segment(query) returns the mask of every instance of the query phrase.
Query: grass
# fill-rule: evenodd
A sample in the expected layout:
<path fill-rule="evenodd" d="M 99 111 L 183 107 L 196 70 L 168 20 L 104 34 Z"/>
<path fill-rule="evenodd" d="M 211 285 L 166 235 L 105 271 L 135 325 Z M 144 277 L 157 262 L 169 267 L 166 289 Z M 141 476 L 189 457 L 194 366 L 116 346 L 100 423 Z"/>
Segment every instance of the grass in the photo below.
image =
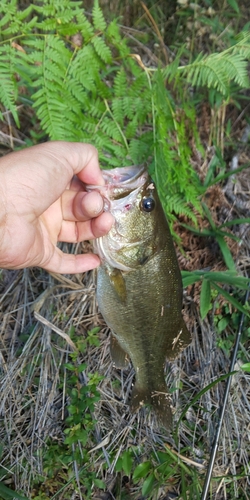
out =
<path fill-rule="evenodd" d="M 175 427 L 179 420 L 178 432 L 175 440 L 158 427 L 152 414 L 145 409 L 138 414 L 130 414 L 126 403 L 133 379 L 133 369 L 120 371 L 113 368 L 109 353 L 107 328 L 99 314 L 95 298 L 94 273 L 72 277 L 53 276 L 38 270 L 3 271 L 1 281 L 2 290 L 1 345 L 1 416 L 0 437 L 4 450 L 2 458 L 2 482 L 36 500 L 52 498 L 97 498 L 103 490 L 110 491 L 115 498 L 137 498 L 144 493 L 147 498 L 161 498 L 162 493 L 171 492 L 184 498 L 199 498 L 224 387 L 223 380 L 216 384 L 217 379 L 229 369 L 228 350 L 221 347 L 211 316 L 202 321 L 191 297 L 185 293 L 185 313 L 192 323 L 193 343 L 178 360 L 167 366 L 167 381 L 172 393 L 175 412 Z M 233 487 L 236 495 L 241 489 L 247 491 L 249 468 L 250 383 L 250 374 L 239 370 L 234 376 L 215 469 L 212 490 L 217 492 L 217 498 L 223 498 L 224 488 Z M 225 347 L 228 336 L 235 334 L 237 322 L 234 317 L 234 324 L 228 324 L 224 335 Z M 242 345 L 239 362 L 250 362 L 249 355 Z M 226 307 L 217 302 L 218 308 Z M 200 398 L 194 398 L 200 391 Z"/>
<path fill-rule="evenodd" d="M 166 363 L 166 379 L 172 395 L 174 411 L 174 435 L 169 435 L 157 425 L 154 415 L 144 408 L 137 414 L 130 414 L 127 403 L 134 377 L 132 368 L 122 371 L 113 368 L 109 354 L 109 331 L 98 311 L 95 294 L 95 274 L 58 276 L 36 269 L 20 271 L 2 271 L 0 279 L 0 461 L 0 500 L 25 497 L 35 500 L 71 499 L 118 500 L 147 498 L 157 500 L 171 498 L 194 500 L 200 497 L 223 396 L 230 355 L 239 322 L 244 296 L 245 279 L 250 267 L 249 214 L 249 145 L 240 141 L 245 128 L 246 101 L 240 110 L 231 103 L 218 103 L 210 109 L 211 101 L 217 97 L 201 94 L 197 117 L 204 151 L 194 151 L 192 160 L 204 190 L 205 212 L 197 215 L 197 227 L 190 228 L 189 222 L 180 216 L 174 228 L 182 243 L 182 249 L 177 248 L 184 284 L 184 316 L 193 337 L 192 345 L 173 363 Z M 249 366 L 250 330 L 247 318 L 235 369 L 209 496 L 210 500 L 249 499 L 250 401 L 250 373 L 241 369 L 242 364 Z M 215 50 L 221 48 L 220 30 L 221 20 L 216 13 L 202 20 L 206 13 L 204 5 L 199 20 L 193 4 L 184 6 L 180 3 L 170 24 L 173 33 L 174 20 L 178 19 L 180 40 L 186 35 L 186 49 L 195 47 L 195 29 L 207 27 L 197 42 L 199 50 L 207 44 L 211 33 Z M 147 11 L 136 2 L 134 8 L 141 12 L 142 22 L 148 26 L 144 34 L 137 28 L 122 28 L 136 48 L 154 65 L 159 61 L 150 45 L 161 34 L 160 45 L 169 27 L 156 19 L 162 7 L 159 2 Z M 38 142 L 45 138 L 30 107 L 27 115 L 22 111 L 26 131 L 21 133 L 12 126 L 8 112 L 1 124 L 7 145 L 12 148 L 30 140 L 30 135 Z M 225 13 L 232 4 L 238 24 L 237 2 L 225 2 Z M 233 174 L 230 169 L 237 150 L 237 167 Z M 67 251 L 81 252 L 83 248 L 66 246 Z M 228 38 L 232 32 L 232 22 L 228 28 Z M 201 23 L 194 28 L 194 21 Z M 162 30 L 157 34 L 156 26 Z"/>

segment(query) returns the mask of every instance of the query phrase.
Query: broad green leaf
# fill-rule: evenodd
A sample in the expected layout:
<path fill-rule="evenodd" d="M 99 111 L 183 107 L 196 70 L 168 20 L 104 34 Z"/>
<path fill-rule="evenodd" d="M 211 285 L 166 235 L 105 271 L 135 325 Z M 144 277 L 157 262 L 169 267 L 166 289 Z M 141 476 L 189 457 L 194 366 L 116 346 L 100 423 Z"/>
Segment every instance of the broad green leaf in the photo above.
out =
<path fill-rule="evenodd" d="M 250 372 L 250 363 L 244 363 L 246 364 L 242 364 L 241 367 L 242 370 L 248 372 Z"/>
<path fill-rule="evenodd" d="M 223 317 L 223 319 L 222 317 L 218 323 L 217 327 L 219 332 L 221 333 L 227 326 L 229 322 L 229 319 L 227 317 Z"/>
<path fill-rule="evenodd" d="M 125 473 L 128 477 L 130 475 L 133 463 L 132 456 L 131 457 L 131 452 L 127 450 L 127 451 L 124 452 L 122 456 L 122 466 Z"/>
<path fill-rule="evenodd" d="M 202 277 L 197 274 L 193 273 L 190 272 L 188 275 L 185 276 L 184 277 L 182 273 L 182 278 L 183 288 L 187 288 L 186 287 L 195 283 L 198 281 L 200 281 L 201 278 Z"/>
<path fill-rule="evenodd" d="M 154 473 L 151 473 L 144 482 L 142 488 L 142 496 L 145 496 L 150 494 L 153 489 L 155 485 L 155 477 Z"/>
<path fill-rule="evenodd" d="M 136 481 L 141 478 L 146 476 L 152 466 L 151 462 L 150 461 L 146 461 L 142 463 L 141 463 L 136 467 L 134 472 L 133 475 L 133 480 Z"/>
<path fill-rule="evenodd" d="M 77 373 L 80 373 L 83 372 L 85 369 L 86 371 L 87 365 L 86 363 L 81 363 L 83 364 L 78 365 L 76 369 Z"/>
<path fill-rule="evenodd" d="M 217 234 L 216 237 L 216 239 L 220 247 L 225 263 L 229 270 L 234 271 L 236 271 L 235 264 L 232 255 L 228 246 L 225 240 L 222 236 Z"/>
<path fill-rule="evenodd" d="M 96 478 L 92 480 L 94 481 L 93 482 L 95 486 L 101 489 L 105 489 L 106 487 L 105 483 L 101 480 L 97 478 Z"/>
<path fill-rule="evenodd" d="M 238 287 L 242 289 L 248 289 L 249 279 L 246 277 L 237 275 L 236 271 L 232 271 L 228 270 L 223 272 L 212 272 L 205 270 L 199 271 L 182 271 L 183 287 L 193 284 L 198 281 L 202 279 L 206 279 L 212 282 L 216 282 L 228 284 L 232 286 Z"/>
<path fill-rule="evenodd" d="M 203 320 L 206 316 L 210 308 L 211 304 L 211 290 L 210 281 L 209 281 L 206 279 L 204 279 L 202 283 L 200 298 L 200 309 L 201 317 Z"/>

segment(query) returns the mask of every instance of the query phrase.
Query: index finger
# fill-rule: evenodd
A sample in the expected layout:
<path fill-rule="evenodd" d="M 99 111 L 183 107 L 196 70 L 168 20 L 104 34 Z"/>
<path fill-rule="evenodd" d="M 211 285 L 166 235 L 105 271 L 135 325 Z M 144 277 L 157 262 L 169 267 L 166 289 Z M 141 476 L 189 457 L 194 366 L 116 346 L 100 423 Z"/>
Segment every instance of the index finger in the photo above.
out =
<path fill-rule="evenodd" d="M 67 143 L 67 149 L 65 152 L 65 157 L 73 168 L 74 172 L 80 180 L 86 184 L 104 185 L 105 183 L 99 164 L 98 157 L 98 152 L 96 148 L 90 144 L 76 143 Z M 62 143 L 63 145 L 66 143 Z"/>

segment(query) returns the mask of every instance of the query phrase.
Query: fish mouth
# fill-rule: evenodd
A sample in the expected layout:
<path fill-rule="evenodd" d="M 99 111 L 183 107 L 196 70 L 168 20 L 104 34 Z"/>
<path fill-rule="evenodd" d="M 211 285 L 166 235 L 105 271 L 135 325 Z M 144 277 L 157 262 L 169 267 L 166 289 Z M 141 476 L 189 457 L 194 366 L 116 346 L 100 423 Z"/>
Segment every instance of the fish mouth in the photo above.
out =
<path fill-rule="evenodd" d="M 105 181 L 105 185 L 112 186 L 116 188 L 122 187 L 123 189 L 126 188 L 134 189 L 138 179 L 145 171 L 145 167 L 142 165 L 140 166 L 131 166 L 113 169 L 114 170 L 103 170 L 103 176 Z"/>
<path fill-rule="evenodd" d="M 115 223 L 108 234 L 93 241 L 94 252 L 98 254 L 102 262 L 104 261 L 112 267 L 125 271 L 130 271 L 135 268 L 119 260 L 118 252 L 124 248 L 131 248 L 144 243 L 139 241 L 133 242 L 128 242 L 117 220 L 117 214 L 131 209 L 138 195 L 148 178 L 148 173 L 143 165 L 135 166 L 117 168 L 110 170 L 104 170 L 102 171 L 105 182 L 105 186 L 91 185 L 87 185 L 85 190 L 89 191 L 96 190 L 101 194 L 104 200 L 104 211 L 109 211 L 114 217 Z"/>
<path fill-rule="evenodd" d="M 141 187 L 144 183 L 148 175 L 143 165 L 135 166 L 121 167 L 113 169 L 107 170 L 101 170 L 105 181 L 105 186 L 93 185 L 87 185 L 85 190 L 90 191 L 95 190 L 100 192 L 104 199 L 104 211 L 110 209 L 110 204 L 111 200 L 115 200 L 126 197 L 130 192 L 134 191 L 137 187 Z"/>

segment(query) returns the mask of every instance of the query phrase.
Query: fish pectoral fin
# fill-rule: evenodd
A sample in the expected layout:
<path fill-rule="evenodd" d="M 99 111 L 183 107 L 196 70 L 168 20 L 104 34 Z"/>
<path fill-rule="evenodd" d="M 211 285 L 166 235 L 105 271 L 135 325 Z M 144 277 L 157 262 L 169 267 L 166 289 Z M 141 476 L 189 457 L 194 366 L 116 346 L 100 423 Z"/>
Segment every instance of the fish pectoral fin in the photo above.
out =
<path fill-rule="evenodd" d="M 127 368 L 129 363 L 129 357 L 128 355 L 120 345 L 117 339 L 113 333 L 111 333 L 110 344 L 110 353 L 113 361 L 116 368 L 123 369 Z"/>
<path fill-rule="evenodd" d="M 118 297 L 122 303 L 125 303 L 127 297 L 126 284 L 122 273 L 121 270 L 117 269 L 118 268 L 114 268 L 108 273 L 109 275 L 110 283 L 111 283 Z"/>
<path fill-rule="evenodd" d="M 162 387 L 157 390 L 152 391 L 147 388 L 145 389 L 141 388 L 136 382 L 133 388 L 130 401 L 130 408 L 133 413 L 143 406 L 148 404 L 156 413 L 158 421 L 161 424 L 168 430 L 171 430 L 172 424 L 172 420 L 171 397 L 167 390 L 166 386 Z"/>

